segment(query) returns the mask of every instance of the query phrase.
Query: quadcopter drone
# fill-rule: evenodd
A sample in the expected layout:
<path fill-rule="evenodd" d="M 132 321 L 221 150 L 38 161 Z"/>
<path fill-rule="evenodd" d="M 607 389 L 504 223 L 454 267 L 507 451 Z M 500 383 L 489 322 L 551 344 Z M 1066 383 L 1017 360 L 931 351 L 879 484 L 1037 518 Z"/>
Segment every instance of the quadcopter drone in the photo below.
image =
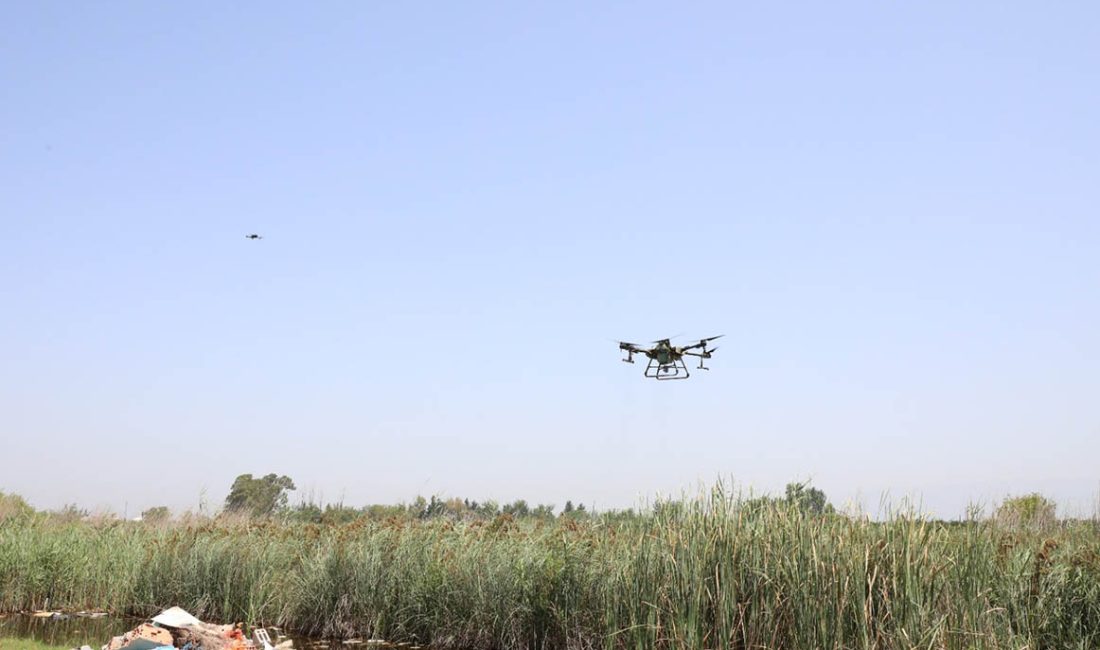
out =
<path fill-rule="evenodd" d="M 644 348 L 636 344 L 625 342 L 619 342 L 619 349 L 625 351 L 627 355 L 622 361 L 634 364 L 633 354 L 644 354 L 649 360 L 644 376 L 660 380 L 688 379 L 690 375 L 683 357 L 691 356 L 700 357 L 698 369 L 709 370 L 704 364 L 704 360 L 709 359 L 718 348 L 707 349 L 707 343 L 723 336 L 719 335 L 699 340 L 698 343 L 681 347 L 673 346 L 668 338 L 655 341 L 652 348 Z"/>

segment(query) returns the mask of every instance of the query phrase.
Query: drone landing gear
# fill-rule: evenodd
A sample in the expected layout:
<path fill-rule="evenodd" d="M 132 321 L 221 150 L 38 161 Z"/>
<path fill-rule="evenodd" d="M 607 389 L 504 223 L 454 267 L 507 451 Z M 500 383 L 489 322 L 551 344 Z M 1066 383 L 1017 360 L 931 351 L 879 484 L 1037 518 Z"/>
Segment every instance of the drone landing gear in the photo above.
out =
<path fill-rule="evenodd" d="M 655 359 L 650 359 L 645 372 L 645 377 L 652 378 L 659 380 L 672 380 L 685 379 L 689 378 L 690 374 L 686 365 L 682 358 L 666 364 L 661 364 Z"/>

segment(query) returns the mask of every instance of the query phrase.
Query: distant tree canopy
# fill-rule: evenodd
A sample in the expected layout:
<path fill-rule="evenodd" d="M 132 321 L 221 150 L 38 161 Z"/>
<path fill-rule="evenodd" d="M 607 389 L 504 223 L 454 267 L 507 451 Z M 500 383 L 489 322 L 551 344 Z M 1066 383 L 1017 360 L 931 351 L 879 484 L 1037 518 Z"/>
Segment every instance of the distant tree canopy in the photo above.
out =
<path fill-rule="evenodd" d="M 825 494 L 822 490 L 812 487 L 809 482 L 793 482 L 787 484 L 785 490 L 785 499 L 788 504 L 808 513 L 817 514 L 830 514 L 836 511 L 834 507 L 829 503 Z"/>
<path fill-rule="evenodd" d="M 421 520 L 448 519 L 455 521 L 494 520 L 504 515 L 509 520 L 528 518 L 548 520 L 556 518 L 553 504 L 531 504 L 522 499 L 502 505 L 493 500 L 478 501 L 465 498 L 446 498 L 434 495 L 429 498 L 421 496 L 406 504 L 387 505 L 377 504 L 355 507 L 339 504 L 322 504 L 306 500 L 279 512 L 289 520 L 317 523 L 345 523 L 363 517 L 374 520 L 389 519 L 417 519 Z M 592 516 L 583 504 L 575 504 L 570 500 L 559 516 L 580 519 Z"/>
<path fill-rule="evenodd" d="M 70 503 L 59 509 L 50 511 L 48 515 L 56 521 L 67 522 L 74 522 L 86 519 L 90 516 L 90 512 L 86 509 L 80 508 L 76 504 Z"/>
<path fill-rule="evenodd" d="M 167 521 L 170 517 L 170 511 L 168 507 L 164 506 L 156 506 L 142 511 L 141 516 L 141 521 L 152 522 L 160 522 Z"/>
<path fill-rule="evenodd" d="M 502 511 L 504 514 L 508 514 L 514 517 L 525 517 L 531 514 L 530 508 L 525 500 L 519 499 L 510 504 L 503 505 Z"/>
<path fill-rule="evenodd" d="M 1040 529 L 1050 527 L 1056 523 L 1056 503 L 1038 493 L 1033 493 L 1025 495 L 1006 498 L 998 508 L 996 514 L 996 518 L 999 523 L 1009 526 L 1016 527 L 1036 528 Z"/>
<path fill-rule="evenodd" d="M 20 495 L 12 493 L 5 493 L 0 490 L 0 521 L 10 518 L 29 516 L 35 512 L 33 508 Z"/>
<path fill-rule="evenodd" d="M 287 507 L 288 497 L 287 492 L 296 489 L 293 480 L 286 476 L 279 476 L 273 473 L 256 479 L 250 474 L 239 475 L 235 480 L 225 502 L 225 510 L 229 512 L 246 513 L 261 517 L 270 516 Z"/>

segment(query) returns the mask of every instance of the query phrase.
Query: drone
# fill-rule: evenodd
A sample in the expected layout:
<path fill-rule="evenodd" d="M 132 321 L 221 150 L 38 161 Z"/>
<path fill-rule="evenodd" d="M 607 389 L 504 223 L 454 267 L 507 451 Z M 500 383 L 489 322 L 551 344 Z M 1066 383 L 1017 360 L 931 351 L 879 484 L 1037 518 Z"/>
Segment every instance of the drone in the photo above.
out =
<path fill-rule="evenodd" d="M 261 235 L 254 233 L 246 235 L 245 236 L 246 239 L 255 240 L 259 240 L 263 238 Z"/>
<path fill-rule="evenodd" d="M 671 380 L 686 379 L 691 377 L 683 357 L 688 356 L 700 357 L 698 369 L 709 370 L 704 364 L 705 360 L 710 358 L 717 348 L 707 349 L 708 343 L 723 336 L 720 335 L 702 339 L 697 343 L 681 347 L 673 346 L 668 338 L 654 341 L 651 348 L 645 348 L 633 343 L 619 341 L 619 349 L 625 351 L 627 356 L 621 361 L 634 364 L 633 354 L 643 354 L 650 359 L 644 373 L 645 377 L 660 380 Z"/>

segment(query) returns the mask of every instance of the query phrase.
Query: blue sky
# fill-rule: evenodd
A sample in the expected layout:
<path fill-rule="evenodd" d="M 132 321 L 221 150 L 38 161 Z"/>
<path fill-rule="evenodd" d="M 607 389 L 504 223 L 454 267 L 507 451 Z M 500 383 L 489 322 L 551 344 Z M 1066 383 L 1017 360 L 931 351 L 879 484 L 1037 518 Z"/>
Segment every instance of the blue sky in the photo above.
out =
<path fill-rule="evenodd" d="M 757 491 L 778 491 L 789 480 L 810 478 L 837 503 L 856 502 L 875 512 L 881 499 L 911 496 L 944 517 L 1016 492 L 1043 491 L 1069 512 L 1091 512 L 1100 491 L 1096 460 L 1100 430 L 1100 217 L 1100 49 L 1096 3 L 696 3 L 476 3 L 405 6 L 364 3 L 35 3 L 3 4 L 0 56 L 0 490 L 20 492 L 42 508 L 72 502 L 130 512 L 161 503 L 178 510 L 221 501 L 237 473 L 286 473 L 313 497 L 357 503 L 407 501 L 420 494 L 618 507 L 725 478 Z M 621 365 L 614 340 L 647 340 L 682 333 L 682 340 L 725 333 L 710 372 L 671 385 L 645 381 L 640 366 Z"/>

